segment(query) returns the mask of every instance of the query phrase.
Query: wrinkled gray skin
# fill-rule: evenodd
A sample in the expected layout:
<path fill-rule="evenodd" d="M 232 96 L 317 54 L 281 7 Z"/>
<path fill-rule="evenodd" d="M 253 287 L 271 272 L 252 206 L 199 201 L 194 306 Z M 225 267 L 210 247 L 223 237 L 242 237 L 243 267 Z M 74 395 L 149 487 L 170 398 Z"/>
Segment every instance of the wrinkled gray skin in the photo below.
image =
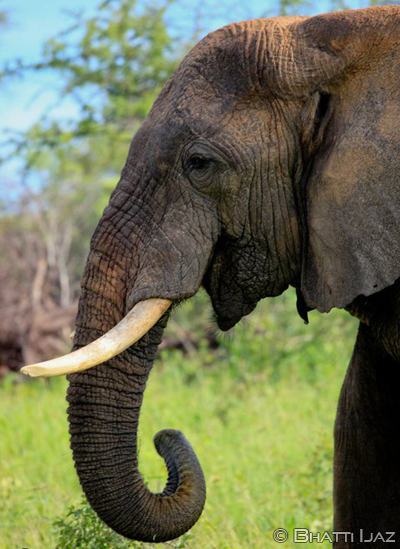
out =
<path fill-rule="evenodd" d="M 262 297 L 280 295 L 290 284 L 298 289 L 300 315 L 315 308 L 322 312 L 342 306 L 361 319 L 360 332 L 340 400 L 336 431 L 335 482 L 335 529 L 357 532 L 360 527 L 369 532 L 398 531 L 400 537 L 400 445 L 398 304 L 396 279 L 400 277 L 399 148 L 399 77 L 400 8 L 386 7 L 305 18 L 281 18 L 233 24 L 209 35 L 194 48 L 167 83 L 142 127 L 134 138 L 121 177 L 93 237 L 83 278 L 74 348 L 85 345 L 115 325 L 136 302 L 155 296 L 179 301 L 193 295 L 202 283 L 210 296 L 219 326 L 226 331 L 252 310 Z M 107 363 L 71 377 L 68 393 L 71 444 L 80 481 L 92 505 L 102 519 L 119 533 L 134 539 L 158 542 L 175 538 L 189 529 L 200 516 L 205 500 L 205 479 L 193 450 L 180 431 L 163 431 L 156 436 L 156 448 L 165 458 L 170 474 L 164 493 L 152 495 L 142 482 L 137 463 L 137 426 L 145 385 L 168 317 L 168 313 L 140 342 Z M 339 540 L 335 547 L 354 547 L 358 543 Z"/>

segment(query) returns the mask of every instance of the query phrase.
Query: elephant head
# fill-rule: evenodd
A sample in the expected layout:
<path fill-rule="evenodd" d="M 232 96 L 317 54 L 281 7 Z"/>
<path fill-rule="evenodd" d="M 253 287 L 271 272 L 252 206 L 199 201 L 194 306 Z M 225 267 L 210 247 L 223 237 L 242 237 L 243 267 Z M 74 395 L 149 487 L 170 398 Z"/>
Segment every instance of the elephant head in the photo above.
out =
<path fill-rule="evenodd" d="M 210 295 L 219 327 L 226 331 L 253 310 L 260 298 L 280 295 L 289 285 L 296 286 L 306 308 L 324 311 L 349 305 L 358 295 L 370 295 L 392 284 L 400 276 L 399 169 L 400 78 L 398 46 L 400 41 L 400 8 L 383 7 L 311 17 L 276 18 L 232 24 L 208 35 L 186 57 L 165 86 L 147 118 L 133 139 L 122 175 L 95 232 L 84 274 L 74 344 L 80 369 L 97 366 L 69 376 L 68 396 L 71 445 L 80 481 L 92 506 L 103 520 L 121 534 L 134 539 L 158 542 L 175 538 L 189 529 L 200 516 L 205 500 L 205 484 L 200 465 L 186 438 L 178 431 L 163 431 L 155 437 L 156 448 L 166 461 L 169 475 L 166 487 L 161 494 L 150 493 L 139 474 L 137 459 L 137 430 L 144 389 L 169 312 L 168 305 L 192 297 L 202 284 Z M 138 335 L 127 334 L 124 344 L 90 362 L 82 362 L 80 350 L 113 328 L 120 333 L 129 312 L 144 304 L 157 313 Z"/>

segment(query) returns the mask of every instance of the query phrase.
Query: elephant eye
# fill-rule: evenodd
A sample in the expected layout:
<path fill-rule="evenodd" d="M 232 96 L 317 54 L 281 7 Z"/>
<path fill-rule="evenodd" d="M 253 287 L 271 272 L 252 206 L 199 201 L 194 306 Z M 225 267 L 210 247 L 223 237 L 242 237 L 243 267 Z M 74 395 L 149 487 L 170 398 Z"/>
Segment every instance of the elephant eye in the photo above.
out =
<path fill-rule="evenodd" d="M 195 154 L 187 160 L 185 168 L 186 176 L 193 185 L 200 190 L 208 192 L 208 189 L 212 187 L 213 182 L 212 171 L 213 173 L 214 160 L 211 159 L 198 154 Z"/>
<path fill-rule="evenodd" d="M 209 167 L 212 161 L 206 158 L 196 155 L 194 155 L 189 159 L 188 164 L 188 172 L 190 173 L 194 171 L 202 171 Z"/>

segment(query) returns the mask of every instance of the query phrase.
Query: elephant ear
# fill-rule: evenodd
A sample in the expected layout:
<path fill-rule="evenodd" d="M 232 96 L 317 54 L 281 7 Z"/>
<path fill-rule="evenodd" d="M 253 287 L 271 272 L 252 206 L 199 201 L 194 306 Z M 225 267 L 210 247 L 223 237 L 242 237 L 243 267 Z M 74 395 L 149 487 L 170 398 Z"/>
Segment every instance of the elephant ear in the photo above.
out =
<path fill-rule="evenodd" d="M 400 275 L 400 7 L 391 6 L 328 14 L 311 18 L 297 24 L 298 40 L 294 41 L 304 53 L 303 63 L 307 66 L 307 59 L 321 59 L 320 71 L 308 69 L 314 77 L 309 81 L 312 93 L 320 93 L 322 108 L 318 109 L 303 188 L 305 209 L 305 238 L 303 253 L 301 289 L 307 306 L 327 313 L 332 307 L 345 307 L 359 295 L 370 295 L 392 284 Z"/>

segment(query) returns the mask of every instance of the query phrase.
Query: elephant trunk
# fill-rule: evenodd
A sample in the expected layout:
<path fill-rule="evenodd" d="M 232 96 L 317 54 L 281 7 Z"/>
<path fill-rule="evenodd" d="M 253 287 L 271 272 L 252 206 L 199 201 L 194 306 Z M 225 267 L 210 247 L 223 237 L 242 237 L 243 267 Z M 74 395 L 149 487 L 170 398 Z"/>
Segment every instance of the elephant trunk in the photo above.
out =
<path fill-rule="evenodd" d="M 189 530 L 199 518 L 205 503 L 205 481 L 199 462 L 189 443 L 181 432 L 173 430 L 162 430 L 155 436 L 154 441 L 157 451 L 165 460 L 168 471 L 168 479 L 165 489 L 156 495 L 148 490 L 138 469 L 137 434 L 141 405 L 146 384 L 168 316 L 168 311 L 137 343 L 110 360 L 91 369 L 70 375 L 67 399 L 72 451 L 78 475 L 83 489 L 90 503 L 101 519 L 117 532 L 131 539 L 148 542 L 160 542 L 174 539 Z M 75 348 L 80 348 L 102 335 L 119 321 L 122 315 L 126 296 L 125 285 L 126 271 L 124 266 L 114 267 L 114 272 L 111 276 L 97 250 L 92 249 L 85 272 L 75 335 Z"/>
<path fill-rule="evenodd" d="M 113 529 L 126 537 L 140 541 L 159 542 L 176 538 L 192 527 L 201 514 L 205 500 L 205 483 L 201 467 L 190 445 L 181 432 L 173 430 L 160 431 L 153 439 L 158 453 L 165 459 L 168 471 L 168 481 L 163 493 L 153 494 L 146 488 L 138 469 L 137 444 L 137 433 L 141 404 L 146 383 L 163 329 L 164 320 L 157 325 L 137 344 L 109 362 L 79 374 L 69 376 L 70 385 L 68 393 L 71 446 L 79 479 L 90 503 L 101 518 Z"/>

